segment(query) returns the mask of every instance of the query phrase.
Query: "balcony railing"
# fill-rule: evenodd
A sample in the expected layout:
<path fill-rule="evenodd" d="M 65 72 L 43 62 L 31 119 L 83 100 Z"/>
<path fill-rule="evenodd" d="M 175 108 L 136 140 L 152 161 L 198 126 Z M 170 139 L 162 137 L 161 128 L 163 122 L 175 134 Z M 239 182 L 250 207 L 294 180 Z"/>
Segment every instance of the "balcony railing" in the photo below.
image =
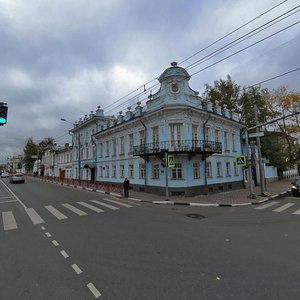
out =
<path fill-rule="evenodd" d="M 222 153 L 222 143 L 213 141 L 201 140 L 178 140 L 176 141 L 164 141 L 160 142 L 150 143 L 134 146 L 133 153 L 134 156 L 147 156 L 164 153 L 166 152 L 171 153 L 186 153 L 205 154 Z"/>

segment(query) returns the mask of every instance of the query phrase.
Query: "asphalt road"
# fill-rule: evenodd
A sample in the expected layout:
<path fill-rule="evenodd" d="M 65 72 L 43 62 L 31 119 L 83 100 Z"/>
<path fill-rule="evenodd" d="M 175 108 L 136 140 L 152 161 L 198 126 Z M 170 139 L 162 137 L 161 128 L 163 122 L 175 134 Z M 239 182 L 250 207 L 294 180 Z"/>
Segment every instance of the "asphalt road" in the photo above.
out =
<path fill-rule="evenodd" d="M 10 184 L 3 178 L 0 182 L 0 299 L 119 299 L 123 300 L 144 299 L 282 299 L 299 299 L 300 289 L 300 213 L 300 198 L 284 197 L 258 206 L 236 207 L 200 207 L 157 205 L 145 203 L 139 203 L 110 196 L 28 179 L 25 184 Z"/>

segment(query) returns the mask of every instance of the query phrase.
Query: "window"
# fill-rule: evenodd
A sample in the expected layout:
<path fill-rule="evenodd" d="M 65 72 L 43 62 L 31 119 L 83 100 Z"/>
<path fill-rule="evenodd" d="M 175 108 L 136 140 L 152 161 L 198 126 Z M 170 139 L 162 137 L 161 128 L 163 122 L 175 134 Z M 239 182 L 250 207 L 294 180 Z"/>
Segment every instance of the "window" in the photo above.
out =
<path fill-rule="evenodd" d="M 103 168 L 101 164 L 99 167 L 99 177 L 103 177 Z"/>
<path fill-rule="evenodd" d="M 152 129 L 152 136 L 153 148 L 155 149 L 159 148 L 159 135 L 158 126 L 154 127 Z"/>
<path fill-rule="evenodd" d="M 174 168 L 171 169 L 171 178 L 174 179 L 183 179 L 183 174 L 182 163 L 176 163 Z"/>
<path fill-rule="evenodd" d="M 182 136 L 182 124 L 170 124 L 170 133 L 171 143 L 171 147 L 174 147 L 176 151 L 176 148 L 181 146 Z"/>
<path fill-rule="evenodd" d="M 133 134 L 129 134 L 129 148 L 128 152 L 131 153 L 133 153 L 134 141 L 134 135 Z"/>
<path fill-rule="evenodd" d="M 193 163 L 193 171 L 194 179 L 198 179 L 200 178 L 200 174 L 199 163 Z"/>
<path fill-rule="evenodd" d="M 145 164 L 144 163 L 140 163 L 139 166 L 139 178 L 145 178 Z"/>
<path fill-rule="evenodd" d="M 100 158 L 103 157 L 103 145 L 101 142 L 99 145 L 99 156 Z"/>
<path fill-rule="evenodd" d="M 152 165 L 152 178 L 155 179 L 159 179 L 159 165 L 160 164 L 156 163 Z"/>
<path fill-rule="evenodd" d="M 120 166 L 120 178 L 124 178 L 124 166 L 122 163 Z"/>
<path fill-rule="evenodd" d="M 234 168 L 235 176 L 239 176 L 239 167 L 236 162 L 234 164 Z M 247 175 L 247 172 L 246 173 Z"/>
<path fill-rule="evenodd" d="M 106 157 L 110 156 L 109 155 L 109 141 L 106 141 Z"/>
<path fill-rule="evenodd" d="M 112 177 L 115 178 L 116 178 L 116 165 L 113 165 L 112 168 Z"/>
<path fill-rule="evenodd" d="M 96 147 L 94 144 L 92 147 L 92 158 L 95 158 L 96 156 Z"/>
<path fill-rule="evenodd" d="M 145 131 L 143 130 L 139 132 L 140 144 L 140 146 L 143 146 L 145 142 Z"/>
<path fill-rule="evenodd" d="M 193 147 L 197 147 L 198 143 L 198 126 L 194 125 L 192 125 L 192 139 Z"/>
<path fill-rule="evenodd" d="M 221 162 L 217 162 L 217 176 L 220 177 L 222 176 L 222 163 Z"/>
<path fill-rule="evenodd" d="M 228 151 L 229 150 L 228 145 L 228 132 L 224 132 L 224 145 L 225 151 Z"/>
<path fill-rule="evenodd" d="M 120 137 L 120 155 L 124 155 L 124 137 Z"/>
<path fill-rule="evenodd" d="M 226 176 L 231 176 L 231 167 L 230 162 L 226 162 Z"/>
<path fill-rule="evenodd" d="M 212 166 L 210 161 L 207 161 L 206 164 L 206 173 L 207 177 L 212 177 Z"/>
<path fill-rule="evenodd" d="M 233 147 L 233 151 L 237 151 L 236 139 L 236 135 L 234 134 L 232 134 L 232 139 Z"/>
<path fill-rule="evenodd" d="M 205 127 L 205 140 L 208 141 L 210 140 L 210 128 L 209 127 Z"/>
<path fill-rule="evenodd" d="M 113 151 L 112 155 L 115 156 L 116 156 L 116 139 L 113 139 Z"/>
<path fill-rule="evenodd" d="M 134 178 L 134 164 L 132 163 L 130 164 L 129 165 L 129 176 L 130 178 Z"/>
<path fill-rule="evenodd" d="M 217 129 L 215 131 L 215 140 L 216 142 L 220 142 L 220 131 L 221 130 Z"/>
<path fill-rule="evenodd" d="M 105 167 L 106 171 L 106 177 L 109 177 L 109 165 L 106 165 L 106 169 Z"/>

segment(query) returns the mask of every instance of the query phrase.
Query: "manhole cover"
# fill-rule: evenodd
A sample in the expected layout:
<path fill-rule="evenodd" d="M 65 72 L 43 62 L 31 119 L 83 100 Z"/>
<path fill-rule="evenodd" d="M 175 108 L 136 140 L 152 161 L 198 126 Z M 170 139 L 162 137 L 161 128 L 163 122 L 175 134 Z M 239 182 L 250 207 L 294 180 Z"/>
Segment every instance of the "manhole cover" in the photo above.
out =
<path fill-rule="evenodd" d="M 198 214 L 193 213 L 189 214 L 186 214 L 187 217 L 197 219 L 201 219 L 205 218 L 205 216 Z"/>

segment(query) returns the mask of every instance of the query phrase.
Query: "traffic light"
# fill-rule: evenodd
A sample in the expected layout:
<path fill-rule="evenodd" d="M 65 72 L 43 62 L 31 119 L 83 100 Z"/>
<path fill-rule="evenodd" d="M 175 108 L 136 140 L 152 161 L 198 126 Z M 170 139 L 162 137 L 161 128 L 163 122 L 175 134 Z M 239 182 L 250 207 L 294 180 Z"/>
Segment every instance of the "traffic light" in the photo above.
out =
<path fill-rule="evenodd" d="M 7 115 L 8 107 L 5 105 L 0 105 L 0 126 L 2 126 L 6 124 L 7 122 Z"/>

